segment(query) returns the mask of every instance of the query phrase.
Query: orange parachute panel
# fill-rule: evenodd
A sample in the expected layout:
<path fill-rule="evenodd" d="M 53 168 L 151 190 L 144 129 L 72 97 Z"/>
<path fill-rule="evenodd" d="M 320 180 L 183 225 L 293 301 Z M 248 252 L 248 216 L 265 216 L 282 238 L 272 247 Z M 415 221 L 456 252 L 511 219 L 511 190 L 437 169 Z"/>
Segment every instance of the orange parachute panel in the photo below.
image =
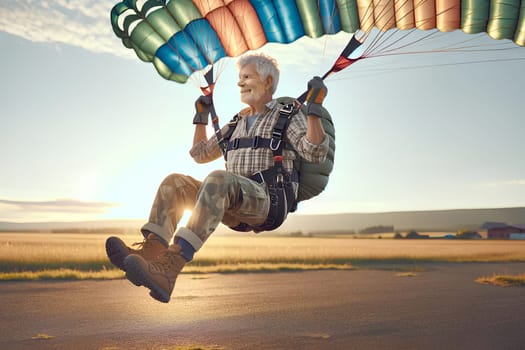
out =
<path fill-rule="evenodd" d="M 228 7 L 244 36 L 244 39 L 249 49 L 253 50 L 262 47 L 267 41 L 266 36 L 258 18 L 257 14 L 248 0 L 237 0 L 229 2 Z"/>
<path fill-rule="evenodd" d="M 209 13 L 205 17 L 217 34 L 223 46 L 225 51 L 228 56 L 238 56 L 250 49 L 244 39 L 244 36 L 234 17 L 227 7 L 223 7 L 216 8 L 216 9 Z"/>
<path fill-rule="evenodd" d="M 460 28 L 461 20 L 461 0 L 436 0 L 436 28 L 443 32 L 446 32 L 458 29 Z"/>
<path fill-rule="evenodd" d="M 390 0 L 373 0 L 374 12 L 374 17 L 375 25 L 378 29 L 382 31 L 386 31 L 392 28 L 396 27 L 395 14 L 394 3 Z"/>
<path fill-rule="evenodd" d="M 415 22 L 417 28 L 421 30 L 425 30 L 434 29 L 436 26 L 436 17 L 435 0 L 415 0 L 414 4 L 414 8 Z"/>
<path fill-rule="evenodd" d="M 205 17 L 211 12 L 217 9 L 226 5 L 223 0 L 192 0 L 194 4 L 197 8 L 203 17 Z"/>
<path fill-rule="evenodd" d="M 396 23 L 398 28 L 402 30 L 410 29 L 415 27 L 414 9 L 414 5 L 412 1 L 395 1 L 395 9 Z"/>

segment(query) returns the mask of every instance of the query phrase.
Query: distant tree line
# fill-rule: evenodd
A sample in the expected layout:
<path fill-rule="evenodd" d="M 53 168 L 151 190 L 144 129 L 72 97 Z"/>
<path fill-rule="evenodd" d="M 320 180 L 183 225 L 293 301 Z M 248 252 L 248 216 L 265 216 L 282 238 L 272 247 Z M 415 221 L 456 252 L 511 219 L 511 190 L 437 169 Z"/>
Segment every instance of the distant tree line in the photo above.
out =
<path fill-rule="evenodd" d="M 431 237 L 428 235 L 424 235 L 420 234 L 416 231 L 415 230 L 411 230 L 404 235 L 398 232 L 395 233 L 394 238 L 397 239 L 428 239 Z"/>
<path fill-rule="evenodd" d="M 436 237 L 434 238 L 461 239 L 481 239 L 482 237 L 477 231 L 469 230 L 460 230 L 454 235 L 447 235 L 443 237 Z M 397 231 L 394 236 L 395 239 L 428 239 L 431 237 L 428 235 L 421 234 L 414 230 L 410 230 L 404 235 Z"/>
<path fill-rule="evenodd" d="M 65 228 L 63 229 L 52 229 L 48 232 L 55 233 L 74 233 L 95 234 L 124 234 L 125 229 L 119 228 Z"/>
<path fill-rule="evenodd" d="M 378 225 L 379 226 L 374 226 L 368 227 L 358 231 L 361 234 L 370 234 L 385 233 L 394 232 L 394 226 L 390 226 Z"/>

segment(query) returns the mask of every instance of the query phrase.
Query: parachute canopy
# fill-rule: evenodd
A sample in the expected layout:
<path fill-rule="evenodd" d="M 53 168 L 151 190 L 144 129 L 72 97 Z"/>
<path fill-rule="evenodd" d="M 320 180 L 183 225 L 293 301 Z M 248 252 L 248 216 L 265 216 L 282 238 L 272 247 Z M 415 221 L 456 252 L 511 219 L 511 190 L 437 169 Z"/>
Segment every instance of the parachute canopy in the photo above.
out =
<path fill-rule="evenodd" d="M 304 36 L 314 38 L 342 31 L 352 33 L 359 31 L 365 34 L 376 28 L 384 32 L 394 28 L 404 30 L 416 28 L 422 30 L 436 29 L 445 32 L 461 29 L 468 34 L 485 32 L 494 39 L 509 39 L 521 46 L 525 46 L 525 1 L 517 0 L 124 0 L 114 6 L 111 12 L 111 21 L 114 32 L 127 48 L 133 48 L 140 60 L 152 62 L 160 75 L 166 79 L 184 83 L 194 72 L 199 71 L 227 56 L 235 57 L 249 50 L 257 49 L 269 42 L 290 43 Z"/>

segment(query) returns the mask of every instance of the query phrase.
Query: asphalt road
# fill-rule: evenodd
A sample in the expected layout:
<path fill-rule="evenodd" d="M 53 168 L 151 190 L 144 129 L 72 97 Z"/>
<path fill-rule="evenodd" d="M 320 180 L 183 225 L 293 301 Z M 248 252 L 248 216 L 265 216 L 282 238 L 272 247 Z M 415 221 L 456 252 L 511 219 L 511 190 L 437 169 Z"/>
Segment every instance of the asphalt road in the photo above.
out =
<path fill-rule="evenodd" d="M 102 349 L 106 350 L 129 349 L 206 349 L 477 349 L 525 349 L 525 288 L 482 285 L 474 282 L 477 277 L 498 273 L 517 274 L 525 273 L 525 263 L 511 264 L 471 264 L 429 265 L 414 277 L 398 276 L 396 272 L 370 270 L 211 275 L 203 276 L 182 275 L 179 279 L 171 302 L 164 305 L 150 298 L 145 288 L 132 286 L 127 280 L 66 282 L 0 282 L 0 349 Z"/>

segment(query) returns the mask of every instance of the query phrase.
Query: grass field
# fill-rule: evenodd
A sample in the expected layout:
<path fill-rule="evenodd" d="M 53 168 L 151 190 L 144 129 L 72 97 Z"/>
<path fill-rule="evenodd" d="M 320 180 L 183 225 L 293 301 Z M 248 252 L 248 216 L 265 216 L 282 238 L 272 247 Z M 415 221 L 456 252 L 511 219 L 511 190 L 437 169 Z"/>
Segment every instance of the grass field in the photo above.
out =
<path fill-rule="evenodd" d="M 241 236 L 214 235 L 197 254 L 195 260 L 185 268 L 184 273 L 247 272 L 318 269 L 386 268 L 399 269 L 413 269 L 422 264 L 440 262 L 525 262 L 525 241 L 453 240 L 405 240 L 383 239 L 354 239 L 350 237 L 311 237 L 307 238 L 291 237 L 281 237 L 248 234 Z M 55 279 L 110 279 L 123 277 L 123 273 L 112 266 L 106 256 L 104 246 L 107 235 L 93 234 L 5 233 L 0 233 L 0 280 Z M 141 236 L 122 236 L 124 241 L 130 244 L 141 240 Z"/>

